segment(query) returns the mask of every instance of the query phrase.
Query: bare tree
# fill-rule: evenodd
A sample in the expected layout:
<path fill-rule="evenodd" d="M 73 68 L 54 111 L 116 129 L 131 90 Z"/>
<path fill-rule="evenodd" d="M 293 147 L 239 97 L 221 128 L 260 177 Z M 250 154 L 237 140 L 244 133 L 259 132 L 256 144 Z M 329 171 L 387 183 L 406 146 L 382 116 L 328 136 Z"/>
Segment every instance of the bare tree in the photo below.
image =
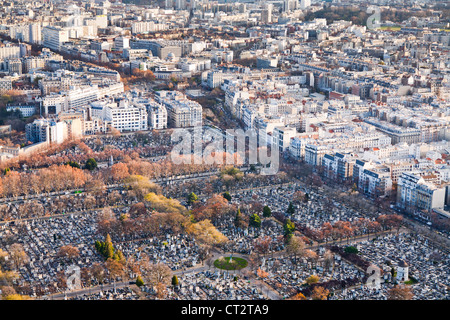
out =
<path fill-rule="evenodd" d="M 24 249 L 22 245 L 17 243 L 15 243 L 11 245 L 9 252 L 9 254 L 12 260 L 14 266 L 16 270 L 18 269 L 29 261 L 29 258 Z"/>
<path fill-rule="evenodd" d="M 70 245 L 65 245 L 67 246 L 62 246 L 59 250 L 57 255 L 60 257 L 69 261 L 71 261 L 79 256 L 79 249 L 75 247 Z"/>
<path fill-rule="evenodd" d="M 398 285 L 388 291 L 388 300 L 411 300 L 414 296 L 410 288 L 404 285 Z"/>

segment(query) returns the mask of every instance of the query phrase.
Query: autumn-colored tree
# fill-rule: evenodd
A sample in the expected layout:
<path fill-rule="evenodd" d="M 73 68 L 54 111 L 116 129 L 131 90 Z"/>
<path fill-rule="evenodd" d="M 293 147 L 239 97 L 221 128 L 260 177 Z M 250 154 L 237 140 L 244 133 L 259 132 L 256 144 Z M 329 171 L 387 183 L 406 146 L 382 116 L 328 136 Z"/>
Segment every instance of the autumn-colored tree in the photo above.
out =
<path fill-rule="evenodd" d="M 111 129 L 111 133 L 114 137 L 118 137 L 121 136 L 121 132 L 117 129 L 113 127 Z"/>
<path fill-rule="evenodd" d="M 241 209 L 238 209 L 235 218 L 234 223 L 237 228 L 245 229 L 248 225 L 248 223 L 245 219 L 240 210 Z"/>
<path fill-rule="evenodd" d="M 257 272 L 257 276 L 262 279 L 266 278 L 269 275 L 268 272 L 265 271 L 260 268 L 258 268 Z"/>
<path fill-rule="evenodd" d="M 5 297 L 17 294 L 16 290 L 13 287 L 9 286 L 3 286 L 1 287 L 0 288 L 2 297 L 5 298 Z"/>
<path fill-rule="evenodd" d="M 19 277 L 18 273 L 13 271 L 2 271 L 1 267 L 0 269 L 0 284 L 3 283 L 11 283 L 11 282 Z"/>
<path fill-rule="evenodd" d="M 317 253 L 312 250 L 308 249 L 306 249 L 305 252 L 305 256 L 307 259 L 311 264 L 317 262 L 318 258 L 318 257 Z"/>
<path fill-rule="evenodd" d="M 90 272 L 96 281 L 100 284 L 102 284 L 105 279 L 106 276 L 105 272 L 105 268 L 103 264 L 97 262 L 93 264 L 90 269 Z"/>
<path fill-rule="evenodd" d="M 324 266 L 324 270 L 323 270 L 325 273 L 325 269 L 329 269 L 330 267 L 334 265 L 334 257 L 333 253 L 329 250 L 327 250 L 324 254 L 323 258 Z"/>
<path fill-rule="evenodd" d="M 307 300 L 307 298 L 301 293 L 299 293 L 295 295 L 290 299 L 293 300 Z"/>
<path fill-rule="evenodd" d="M 409 300 L 413 299 L 414 295 L 410 287 L 409 287 L 405 285 L 396 285 L 395 287 L 391 288 L 388 292 L 388 300 Z"/>
<path fill-rule="evenodd" d="M 111 176 L 114 181 L 121 181 L 129 176 L 129 170 L 127 164 L 123 163 L 119 162 L 121 163 L 116 163 L 112 165 L 110 169 L 111 173 Z"/>
<path fill-rule="evenodd" d="M 162 213 L 176 213 L 185 214 L 187 210 L 183 205 L 181 205 L 179 201 L 175 199 L 167 198 L 161 195 L 158 195 L 150 191 L 145 197 L 145 201 L 147 202 L 149 208 L 151 208 L 156 211 Z"/>
<path fill-rule="evenodd" d="M 4 300 L 32 300 L 32 298 L 28 296 L 24 295 L 14 294 L 13 295 L 9 295 L 4 298 Z"/>
<path fill-rule="evenodd" d="M 67 278 L 64 271 L 62 270 L 58 272 L 56 276 L 56 281 L 57 287 L 64 290 L 67 289 Z"/>
<path fill-rule="evenodd" d="M 381 230 L 382 227 L 381 226 L 377 221 L 369 221 L 367 227 L 367 228 L 371 233 L 375 233 Z"/>
<path fill-rule="evenodd" d="M 215 228 L 209 220 L 203 220 L 196 223 L 190 223 L 186 228 L 186 232 L 194 237 L 198 242 L 214 246 L 221 245 L 227 242 L 228 238 Z"/>
<path fill-rule="evenodd" d="M 165 299 L 167 295 L 167 285 L 166 285 L 163 283 L 159 282 L 156 286 L 156 295 L 158 299 Z"/>
<path fill-rule="evenodd" d="M 128 177 L 124 181 L 127 186 L 134 192 L 134 194 L 138 200 L 143 200 L 144 196 L 150 192 L 155 192 L 159 191 L 159 189 L 157 185 L 151 182 L 149 178 L 141 175 L 135 175 L 133 174 Z"/>
<path fill-rule="evenodd" d="M 224 217 L 222 216 L 230 212 L 231 212 L 231 206 L 226 199 L 219 195 L 215 195 L 206 201 L 204 205 L 196 206 L 192 211 L 194 218 L 198 221 L 202 220 L 207 219 L 214 221 Z"/>
<path fill-rule="evenodd" d="M 294 257 L 294 261 L 297 262 L 297 257 L 303 257 L 305 254 L 305 244 L 303 240 L 299 237 L 295 236 L 292 236 L 288 241 L 288 243 L 286 247 L 286 251 L 289 255 L 293 255 Z"/>
<path fill-rule="evenodd" d="M 313 300 L 326 300 L 329 294 L 329 290 L 326 289 L 320 286 L 316 286 L 312 291 L 312 292 L 311 296 Z"/>
<path fill-rule="evenodd" d="M 121 277 L 122 278 L 125 274 L 125 272 L 124 265 L 118 261 L 114 259 L 110 258 L 108 258 L 105 263 L 105 267 L 109 274 L 110 279 L 114 281 L 115 284 L 115 282 L 117 277 Z"/>
<path fill-rule="evenodd" d="M 320 277 L 316 275 L 312 275 L 310 276 L 305 280 L 308 285 L 314 284 L 319 282 L 320 278 Z"/>
<path fill-rule="evenodd" d="M 346 221 L 337 221 L 333 226 L 334 230 L 337 234 L 337 236 L 339 239 L 346 238 L 348 239 L 349 238 L 353 235 L 353 230 L 351 226 L 350 222 Z"/>
<path fill-rule="evenodd" d="M 17 271 L 22 265 L 23 265 L 29 261 L 28 255 L 26 253 L 22 245 L 17 243 L 13 243 L 15 244 L 12 244 L 9 250 L 9 255 L 11 258 L 14 266 Z"/>
<path fill-rule="evenodd" d="M 21 175 L 19 172 L 15 171 L 8 171 L 4 177 L 3 180 L 3 187 L 7 196 L 16 197 L 20 194 L 22 190 L 22 186 Z"/>
<path fill-rule="evenodd" d="M 166 264 L 162 263 L 150 264 L 152 263 L 147 263 L 142 266 L 143 275 L 145 279 L 149 282 L 149 284 L 153 286 L 157 286 L 158 284 L 169 285 L 172 278 L 172 271 Z"/>
<path fill-rule="evenodd" d="M 97 204 L 101 203 L 103 201 L 99 201 L 105 199 L 106 186 L 103 180 L 94 178 L 86 182 L 85 187 L 88 192 L 94 196 Z"/>
<path fill-rule="evenodd" d="M 71 261 L 79 256 L 79 249 L 73 246 L 69 245 L 67 245 L 60 247 L 60 248 L 57 255 L 60 257 L 68 260 Z"/>
<path fill-rule="evenodd" d="M 133 204 L 130 208 L 129 213 L 130 218 L 134 219 L 135 218 L 144 216 L 144 218 L 147 214 L 147 208 L 146 208 L 144 203 L 142 202 L 141 202 Z"/>
<path fill-rule="evenodd" d="M 263 255 L 268 253 L 270 248 L 270 245 L 272 241 L 272 238 L 269 236 L 265 236 L 263 237 L 258 237 L 255 241 L 254 247 L 255 251 L 256 252 Z"/>
<path fill-rule="evenodd" d="M 6 264 L 6 262 L 8 259 L 8 253 L 0 248 L 0 267 Z"/>
<path fill-rule="evenodd" d="M 251 270 L 255 271 L 261 264 L 261 259 L 260 255 L 257 254 L 253 252 L 248 256 L 248 265 L 249 265 Z"/>

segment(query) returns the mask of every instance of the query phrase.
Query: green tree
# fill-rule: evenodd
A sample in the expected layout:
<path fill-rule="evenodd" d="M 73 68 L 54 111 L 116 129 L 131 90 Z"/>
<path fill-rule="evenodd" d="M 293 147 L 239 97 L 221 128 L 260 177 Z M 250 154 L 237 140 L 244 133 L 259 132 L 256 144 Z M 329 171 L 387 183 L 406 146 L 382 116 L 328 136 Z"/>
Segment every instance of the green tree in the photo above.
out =
<path fill-rule="evenodd" d="M 114 254 L 114 248 L 112 243 L 111 238 L 109 234 L 107 234 L 103 247 L 103 254 L 105 257 L 105 259 L 112 258 L 113 258 Z"/>
<path fill-rule="evenodd" d="M 173 287 L 178 286 L 179 282 L 179 281 L 176 275 L 175 274 L 172 278 L 172 285 L 175 286 Z"/>
<path fill-rule="evenodd" d="M 395 268 L 392 267 L 390 273 L 391 271 L 391 274 L 392 278 L 395 278 L 396 274 L 396 272 Z"/>
<path fill-rule="evenodd" d="M 255 213 L 250 216 L 249 222 L 250 226 L 257 228 L 260 228 L 261 226 L 261 218 Z"/>
<path fill-rule="evenodd" d="M 347 253 L 351 253 L 356 254 L 358 253 L 358 249 L 356 247 L 352 246 L 348 246 L 343 250 Z"/>
<path fill-rule="evenodd" d="M 295 213 L 295 209 L 292 203 L 293 202 L 290 202 L 286 212 L 291 215 Z"/>
<path fill-rule="evenodd" d="M 229 201 L 231 201 L 232 198 L 229 192 L 228 191 L 224 193 L 223 194 L 223 198 L 224 198 Z"/>
<path fill-rule="evenodd" d="M 119 262 L 124 263 L 125 263 L 125 258 L 123 254 L 120 250 L 116 250 L 116 251 L 113 255 L 113 259 Z"/>
<path fill-rule="evenodd" d="M 263 216 L 266 217 L 270 217 L 271 215 L 271 209 L 266 205 L 265 207 L 264 205 L 263 212 Z"/>
<path fill-rule="evenodd" d="M 80 164 L 79 166 L 78 162 L 74 161 L 69 161 L 65 164 L 70 166 L 71 166 L 71 167 L 80 169 Z"/>
<path fill-rule="evenodd" d="M 136 284 L 139 288 L 140 287 L 144 285 L 144 282 L 140 275 L 139 274 L 136 280 Z"/>
<path fill-rule="evenodd" d="M 107 235 L 104 242 L 101 242 L 97 240 L 95 243 L 95 247 L 98 252 L 106 258 L 104 259 L 113 258 L 114 256 L 114 248 L 112 243 L 111 238 L 109 234 L 107 234 Z"/>
<path fill-rule="evenodd" d="M 292 235 L 295 229 L 295 226 L 293 222 L 289 219 L 288 218 L 283 226 L 284 232 L 285 237 L 290 238 Z"/>
<path fill-rule="evenodd" d="M 95 242 L 95 248 L 97 252 L 102 253 L 103 251 L 103 243 L 98 240 L 96 241 Z"/>
<path fill-rule="evenodd" d="M 198 201 L 198 196 L 193 192 L 191 192 L 188 196 L 188 205 L 192 205 L 194 202 Z"/>
<path fill-rule="evenodd" d="M 85 165 L 85 169 L 91 170 L 91 171 L 97 168 L 97 163 L 95 159 L 93 158 L 89 158 L 86 163 Z"/>
<path fill-rule="evenodd" d="M 305 193 L 304 200 L 304 201 L 306 204 L 309 200 L 309 194 L 307 193 Z"/>
<path fill-rule="evenodd" d="M 240 210 L 241 209 L 238 209 L 235 217 L 235 222 L 234 220 L 235 225 L 237 228 L 241 228 L 243 225 L 243 219 L 242 214 Z"/>

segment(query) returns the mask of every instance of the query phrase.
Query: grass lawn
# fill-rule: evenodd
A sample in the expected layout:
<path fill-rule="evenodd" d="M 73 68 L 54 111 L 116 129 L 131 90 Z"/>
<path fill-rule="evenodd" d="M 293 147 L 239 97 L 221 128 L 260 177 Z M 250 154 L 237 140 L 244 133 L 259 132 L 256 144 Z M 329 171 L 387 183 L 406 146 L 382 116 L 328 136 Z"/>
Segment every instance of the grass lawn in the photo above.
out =
<path fill-rule="evenodd" d="M 223 257 L 225 258 L 220 258 L 214 261 L 214 266 L 217 268 L 227 270 L 239 270 L 245 268 L 248 264 L 247 260 L 240 258 L 236 257 L 232 257 L 232 261 L 230 264 L 230 257 Z"/>
<path fill-rule="evenodd" d="M 418 280 L 411 276 L 410 276 L 408 281 L 404 282 L 404 283 L 408 285 L 412 285 L 418 283 Z"/>
<path fill-rule="evenodd" d="M 397 31 L 401 30 L 401 26 L 381 26 L 380 29 L 382 30 L 386 30 Z"/>

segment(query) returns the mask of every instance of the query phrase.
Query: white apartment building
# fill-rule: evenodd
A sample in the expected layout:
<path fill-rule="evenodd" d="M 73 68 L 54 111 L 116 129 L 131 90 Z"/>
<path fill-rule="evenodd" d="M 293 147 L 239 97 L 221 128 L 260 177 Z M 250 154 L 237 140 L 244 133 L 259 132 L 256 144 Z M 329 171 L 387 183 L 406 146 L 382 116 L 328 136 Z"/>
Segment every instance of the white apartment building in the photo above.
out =
<path fill-rule="evenodd" d="M 149 129 L 163 129 L 167 128 L 168 116 L 166 107 L 163 105 L 153 101 L 147 104 L 148 118 Z"/>
<path fill-rule="evenodd" d="M 353 174 L 353 169 L 355 162 L 354 157 L 352 153 L 346 153 L 336 152 L 334 155 L 330 154 L 325 154 L 322 160 L 322 165 L 324 170 L 323 173 L 327 178 L 334 178 L 341 181 L 344 181 L 352 178 Z"/>
<path fill-rule="evenodd" d="M 392 181 L 390 173 L 388 168 L 384 166 L 375 166 L 371 169 L 364 169 L 359 171 L 359 176 L 358 189 L 362 192 L 369 195 L 376 197 L 387 195 L 391 194 L 392 188 Z"/>
<path fill-rule="evenodd" d="M 28 42 L 29 42 L 33 44 L 41 44 L 42 42 L 42 29 L 40 24 L 36 23 L 33 23 L 28 25 Z"/>
<path fill-rule="evenodd" d="M 26 137 L 28 141 L 35 142 L 43 142 L 56 143 L 58 144 L 63 142 L 68 138 L 67 122 L 56 122 L 52 120 L 46 119 L 36 119 L 35 121 L 26 125 Z"/>
<path fill-rule="evenodd" d="M 50 94 L 45 96 L 40 99 L 41 103 L 41 107 L 43 112 L 43 114 L 47 115 L 50 114 L 57 114 L 68 109 L 68 101 L 67 96 L 60 94 Z"/>
<path fill-rule="evenodd" d="M 104 113 L 104 120 L 111 122 L 111 126 L 115 128 L 121 132 L 126 131 L 133 131 L 148 130 L 148 118 L 147 111 L 145 106 L 135 105 L 130 104 L 127 100 L 122 100 L 117 104 L 109 104 L 105 106 Z"/>
<path fill-rule="evenodd" d="M 163 23 L 157 23 L 153 21 L 141 21 L 143 22 L 138 22 L 132 23 L 131 28 L 132 34 L 146 33 L 150 32 L 154 32 L 166 30 L 168 29 L 168 25 Z"/>
<path fill-rule="evenodd" d="M 289 147 L 293 138 L 297 135 L 297 131 L 296 128 L 281 126 L 283 127 L 278 127 L 274 128 L 272 136 L 272 144 L 274 147 L 278 147 L 280 153 L 286 151 Z"/>
<path fill-rule="evenodd" d="M 305 162 L 313 166 L 318 166 L 322 165 L 322 160 L 325 154 L 329 152 L 329 147 L 325 145 L 321 145 L 309 143 L 305 145 L 305 157 L 304 155 Z"/>
<path fill-rule="evenodd" d="M 305 146 L 310 142 L 309 139 L 303 139 L 299 137 L 294 137 L 291 142 L 289 146 L 289 151 L 293 157 L 294 157 L 299 160 L 303 160 L 305 156 Z"/>
<path fill-rule="evenodd" d="M 99 96 L 99 92 L 98 87 L 97 85 L 93 85 L 91 86 L 86 86 L 75 88 L 71 88 L 68 93 L 67 97 L 68 101 L 68 107 L 71 108 L 75 108 L 86 105 L 90 102 L 96 100 Z"/>
<path fill-rule="evenodd" d="M 180 92 L 158 91 L 156 97 L 158 101 L 166 107 L 168 116 L 168 122 L 171 126 L 176 128 L 202 126 L 202 107 L 199 103 L 190 100 L 185 97 L 185 95 Z"/>
<path fill-rule="evenodd" d="M 17 110 L 20 111 L 23 117 L 29 117 L 35 114 L 36 112 L 36 107 L 33 105 L 17 105 L 13 106 L 7 106 L 6 109 L 8 112 Z"/>
<path fill-rule="evenodd" d="M 63 43 L 69 41 L 69 31 L 63 28 L 54 26 L 47 26 L 42 29 L 42 34 L 43 46 L 58 51 Z"/>
<path fill-rule="evenodd" d="M 45 60 L 41 57 L 36 57 L 32 56 L 24 59 L 25 72 L 29 72 L 30 70 L 37 69 L 43 69 L 45 66 Z"/>
<path fill-rule="evenodd" d="M 20 48 L 19 46 L 11 45 L 8 45 L 0 47 L 0 59 L 9 59 L 20 58 Z"/>
<path fill-rule="evenodd" d="M 130 48 L 130 39 L 126 37 L 118 37 L 114 39 L 114 45 L 116 50 L 118 51 L 122 51 L 127 48 Z"/>
<path fill-rule="evenodd" d="M 445 204 L 446 187 L 439 187 L 432 183 L 427 182 L 420 172 L 414 171 L 416 172 L 405 172 L 399 177 L 397 191 L 397 206 L 409 212 L 413 212 L 417 210 L 423 210 L 430 211 L 433 209 L 443 209 Z"/>

